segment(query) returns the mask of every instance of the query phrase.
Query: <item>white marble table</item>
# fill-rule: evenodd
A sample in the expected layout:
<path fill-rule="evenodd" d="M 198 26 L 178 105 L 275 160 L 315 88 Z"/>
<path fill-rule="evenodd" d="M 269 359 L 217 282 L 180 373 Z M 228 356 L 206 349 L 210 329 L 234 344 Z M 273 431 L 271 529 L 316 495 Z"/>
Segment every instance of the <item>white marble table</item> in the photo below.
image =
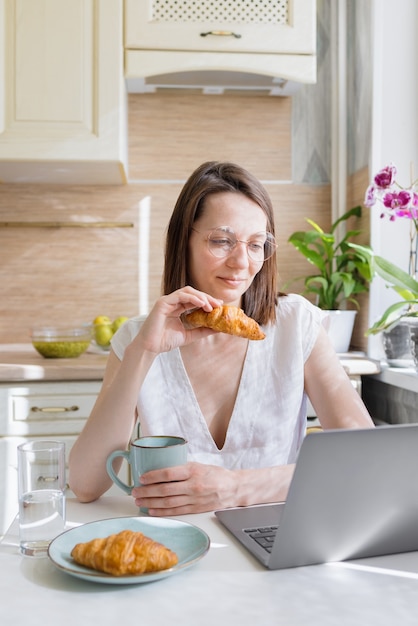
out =
<path fill-rule="evenodd" d="M 20 556 L 17 546 L 17 525 L 15 520 L 0 545 L 0 622 L 2 626 L 27 624 L 33 626 L 96 624 L 102 626 L 120 624 L 202 626 L 268 626 L 278 624 L 285 626 L 371 626 L 416 625 L 418 621 L 418 552 L 340 564 L 328 564 L 277 571 L 267 571 L 240 547 L 219 524 L 212 513 L 178 518 L 192 523 L 206 531 L 211 539 L 211 549 L 197 564 L 177 575 L 146 584 L 115 586 L 86 582 L 72 577 L 57 569 L 48 558 L 36 559 Z M 137 515 L 137 510 L 128 496 L 109 497 L 90 504 L 80 504 L 74 499 L 68 499 L 68 520 L 70 525 L 106 518 Z"/>

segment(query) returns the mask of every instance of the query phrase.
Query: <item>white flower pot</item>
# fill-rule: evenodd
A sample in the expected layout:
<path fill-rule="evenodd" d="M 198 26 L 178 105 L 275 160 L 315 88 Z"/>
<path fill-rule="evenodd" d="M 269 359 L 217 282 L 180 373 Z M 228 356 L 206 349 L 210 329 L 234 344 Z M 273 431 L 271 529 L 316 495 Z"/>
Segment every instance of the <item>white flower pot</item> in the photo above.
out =
<path fill-rule="evenodd" d="M 357 316 L 357 311 L 351 310 L 331 310 L 326 312 L 328 312 L 330 316 L 330 320 L 328 334 L 337 353 L 345 353 L 349 350 L 356 314 Z"/>

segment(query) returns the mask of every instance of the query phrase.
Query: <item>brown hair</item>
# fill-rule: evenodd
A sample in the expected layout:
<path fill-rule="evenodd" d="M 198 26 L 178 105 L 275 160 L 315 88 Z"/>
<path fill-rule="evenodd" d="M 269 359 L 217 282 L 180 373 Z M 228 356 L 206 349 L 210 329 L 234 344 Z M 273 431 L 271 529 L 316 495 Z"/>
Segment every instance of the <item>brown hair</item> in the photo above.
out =
<path fill-rule="evenodd" d="M 166 295 L 189 284 L 188 271 L 188 243 L 193 224 L 203 214 L 205 199 L 208 195 L 223 192 L 239 192 L 260 206 L 267 218 L 267 231 L 275 235 L 273 208 L 267 191 L 255 177 L 243 168 L 233 163 L 206 162 L 196 169 L 186 182 L 177 200 L 168 226 L 165 253 L 165 263 L 163 279 L 163 293 Z M 262 325 L 275 321 L 275 309 L 277 301 L 277 271 L 275 254 L 266 260 L 242 299 L 242 307 L 245 313 Z"/>

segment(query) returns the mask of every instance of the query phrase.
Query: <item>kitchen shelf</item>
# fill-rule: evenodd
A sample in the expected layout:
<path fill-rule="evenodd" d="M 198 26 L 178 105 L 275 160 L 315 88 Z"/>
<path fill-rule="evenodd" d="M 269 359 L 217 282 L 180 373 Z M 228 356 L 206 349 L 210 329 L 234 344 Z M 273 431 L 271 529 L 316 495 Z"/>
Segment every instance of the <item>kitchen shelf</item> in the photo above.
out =
<path fill-rule="evenodd" d="M 85 222 L 71 221 L 67 222 L 49 221 L 35 221 L 31 222 L 27 221 L 20 222 L 16 221 L 4 221 L 0 223 L 0 228 L 130 228 L 134 226 L 134 223 L 124 222 Z"/>

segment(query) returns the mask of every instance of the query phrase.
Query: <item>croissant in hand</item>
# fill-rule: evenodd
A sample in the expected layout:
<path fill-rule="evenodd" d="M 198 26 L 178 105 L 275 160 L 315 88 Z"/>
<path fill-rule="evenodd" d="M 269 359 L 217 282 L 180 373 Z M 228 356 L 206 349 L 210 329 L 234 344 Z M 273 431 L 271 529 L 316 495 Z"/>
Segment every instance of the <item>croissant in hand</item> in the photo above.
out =
<path fill-rule="evenodd" d="M 176 554 L 166 547 L 139 532 L 124 530 L 104 538 L 97 538 L 85 543 L 79 543 L 73 548 L 71 555 L 78 564 L 116 576 L 136 575 L 168 569 L 178 563 L 178 558 Z"/>
<path fill-rule="evenodd" d="M 193 311 L 185 316 L 185 320 L 193 326 L 200 327 L 206 327 L 229 334 L 234 335 L 253 340 L 261 340 L 265 338 L 265 334 L 261 330 L 257 322 L 248 316 L 238 307 L 225 305 L 215 308 L 209 313 L 200 308 Z"/>

